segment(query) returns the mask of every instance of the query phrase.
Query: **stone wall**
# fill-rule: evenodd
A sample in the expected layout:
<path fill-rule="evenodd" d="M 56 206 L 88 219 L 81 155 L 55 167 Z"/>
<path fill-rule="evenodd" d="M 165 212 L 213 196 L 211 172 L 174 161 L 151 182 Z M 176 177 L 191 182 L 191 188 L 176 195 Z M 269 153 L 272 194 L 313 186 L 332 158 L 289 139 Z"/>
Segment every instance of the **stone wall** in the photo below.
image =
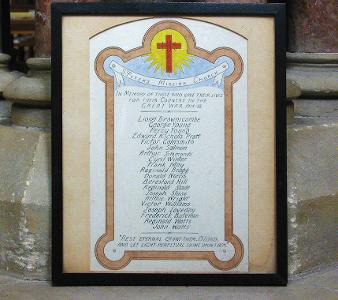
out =
<path fill-rule="evenodd" d="M 7 79 L 6 83 L 1 91 L 0 107 L 1 114 L 0 125 L 0 214 L 0 270 L 29 279 L 49 279 L 50 265 L 50 221 L 51 189 L 50 112 L 50 58 L 42 59 L 32 58 L 26 62 L 31 71 L 26 75 L 10 72 L 4 67 L 0 79 L 1 84 Z M 1 103 L 8 103 L 5 110 Z M 0 64 L 1 58 L 5 55 L 0 55 Z"/>
<path fill-rule="evenodd" d="M 338 52 L 338 28 L 337 24 L 338 6 L 336 0 L 292 0 L 288 2 L 289 26 L 289 52 L 322 52 L 327 53 Z"/>
<path fill-rule="evenodd" d="M 288 196 L 289 218 L 289 274 L 297 274 L 315 268 L 327 266 L 337 261 L 336 217 L 338 212 L 338 193 L 337 178 L 338 154 L 337 149 L 338 125 L 338 6 L 335 0 L 298 0 L 288 2 L 288 41 L 288 52 L 287 78 L 289 82 L 298 88 L 298 93 L 290 91 L 289 98 L 293 105 L 293 117 L 288 120 Z"/>
<path fill-rule="evenodd" d="M 288 136 L 288 183 L 289 227 L 289 269 L 290 275 L 308 271 L 314 268 L 326 266 L 335 262 L 337 245 L 335 231 L 338 198 L 337 191 L 338 79 L 337 19 L 335 0 L 311 1 L 290 1 L 289 10 L 289 52 L 287 56 Z M 0 54 L 0 242 L 0 271 L 9 273 L 29 279 L 48 279 L 50 270 L 50 209 L 51 203 L 50 144 L 50 58 L 38 58 L 28 61 L 30 72 L 25 75 L 7 70 L 8 56 Z M 50 0 L 38 0 L 38 9 L 38 52 L 41 57 L 50 57 L 49 8 Z M 217 2 L 267 2 L 265 1 L 230 1 Z"/>
<path fill-rule="evenodd" d="M 292 99 L 293 105 L 293 117 L 289 119 L 288 126 L 288 196 L 289 218 L 289 274 L 304 272 L 312 268 L 328 265 L 336 261 L 337 252 L 336 225 L 336 218 L 338 210 L 337 166 L 338 158 L 337 146 L 338 128 L 338 109 L 337 86 L 334 82 L 338 82 L 337 78 L 338 56 L 333 54 L 324 56 L 316 54 L 291 54 L 289 58 L 287 73 L 287 79 L 300 87 L 300 97 Z"/>

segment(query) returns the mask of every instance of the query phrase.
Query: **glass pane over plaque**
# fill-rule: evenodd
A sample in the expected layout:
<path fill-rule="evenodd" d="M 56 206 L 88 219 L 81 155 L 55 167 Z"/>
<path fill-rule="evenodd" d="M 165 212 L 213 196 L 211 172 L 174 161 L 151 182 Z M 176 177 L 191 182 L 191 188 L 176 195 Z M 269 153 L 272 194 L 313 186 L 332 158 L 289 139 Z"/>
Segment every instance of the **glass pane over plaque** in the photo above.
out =
<path fill-rule="evenodd" d="M 195 273 L 248 272 L 248 136 L 247 113 L 247 39 L 225 28 L 201 21 L 181 18 L 150 18 L 120 25 L 101 32 L 90 39 L 90 193 L 91 271 L 130 272 Z"/>

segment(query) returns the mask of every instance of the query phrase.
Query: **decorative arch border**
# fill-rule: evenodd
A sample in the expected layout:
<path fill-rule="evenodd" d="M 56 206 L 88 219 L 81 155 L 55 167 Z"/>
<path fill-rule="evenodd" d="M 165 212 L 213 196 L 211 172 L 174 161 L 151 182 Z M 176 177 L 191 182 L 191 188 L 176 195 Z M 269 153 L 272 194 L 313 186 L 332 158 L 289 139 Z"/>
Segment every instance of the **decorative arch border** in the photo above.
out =
<path fill-rule="evenodd" d="M 105 84 L 106 126 L 106 217 L 105 232 L 97 241 L 95 247 L 95 256 L 99 263 L 104 267 L 111 270 L 119 270 L 125 267 L 133 260 L 207 260 L 211 265 L 217 269 L 225 271 L 235 268 L 243 259 L 244 249 L 242 242 L 233 232 L 233 89 L 233 84 L 241 77 L 243 70 L 243 62 L 241 56 L 233 49 L 224 47 L 216 49 L 210 52 L 197 47 L 193 34 L 187 27 L 176 21 L 160 21 L 149 28 L 144 36 L 142 46 L 129 51 L 125 51 L 117 47 L 107 48 L 101 51 L 96 58 L 95 63 L 95 71 L 97 75 Z M 114 78 L 106 73 L 102 65 L 108 56 L 118 56 L 125 62 L 142 55 L 150 53 L 150 45 L 153 38 L 157 32 L 165 29 L 171 29 L 179 31 L 187 41 L 188 47 L 188 53 L 205 59 L 213 63 L 221 56 L 226 56 L 232 59 L 234 63 L 234 70 L 230 76 L 224 77 L 224 95 L 225 103 L 224 107 L 225 123 L 224 127 L 225 136 L 224 140 L 225 158 L 224 162 L 225 166 L 224 183 L 225 206 L 224 217 L 224 240 L 230 242 L 234 246 L 235 252 L 234 256 L 228 261 L 222 261 L 218 259 L 213 251 L 162 251 L 131 250 L 125 251 L 121 259 L 114 261 L 110 260 L 105 254 L 104 249 L 107 244 L 114 240 L 114 122 Z"/>

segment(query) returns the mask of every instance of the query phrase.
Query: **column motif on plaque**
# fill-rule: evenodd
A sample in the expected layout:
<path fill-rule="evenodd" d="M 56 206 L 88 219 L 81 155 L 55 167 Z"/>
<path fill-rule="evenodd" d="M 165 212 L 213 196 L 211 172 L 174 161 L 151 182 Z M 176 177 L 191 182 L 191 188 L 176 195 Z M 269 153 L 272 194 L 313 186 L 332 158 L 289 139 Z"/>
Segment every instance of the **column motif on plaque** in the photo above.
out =
<path fill-rule="evenodd" d="M 90 155 L 91 177 L 91 269 L 97 271 L 126 272 L 146 272 L 151 269 L 160 272 L 200 272 L 248 271 L 248 195 L 247 178 L 248 174 L 247 153 L 242 153 L 236 149 L 247 149 L 246 74 L 246 39 L 229 30 L 213 24 L 191 19 L 166 19 L 150 18 L 113 27 L 90 39 L 91 87 L 91 151 Z"/>

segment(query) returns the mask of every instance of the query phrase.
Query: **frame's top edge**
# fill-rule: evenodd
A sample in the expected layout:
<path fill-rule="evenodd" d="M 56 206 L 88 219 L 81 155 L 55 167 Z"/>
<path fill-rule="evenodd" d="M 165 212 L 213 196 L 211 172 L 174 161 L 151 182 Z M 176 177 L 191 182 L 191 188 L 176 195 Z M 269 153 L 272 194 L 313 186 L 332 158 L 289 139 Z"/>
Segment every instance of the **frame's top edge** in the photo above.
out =
<path fill-rule="evenodd" d="M 177 2 L 155 3 L 140 3 L 134 2 L 112 3 L 54 3 L 51 4 L 52 10 L 57 11 L 64 15 L 79 15 L 83 14 L 90 15 L 115 15 L 113 14 L 128 15 L 142 14 L 146 15 L 153 14 L 158 14 L 201 15 L 267 15 L 276 15 L 285 9 L 285 3 L 254 4 L 252 3 L 216 3 L 194 2 Z"/>

